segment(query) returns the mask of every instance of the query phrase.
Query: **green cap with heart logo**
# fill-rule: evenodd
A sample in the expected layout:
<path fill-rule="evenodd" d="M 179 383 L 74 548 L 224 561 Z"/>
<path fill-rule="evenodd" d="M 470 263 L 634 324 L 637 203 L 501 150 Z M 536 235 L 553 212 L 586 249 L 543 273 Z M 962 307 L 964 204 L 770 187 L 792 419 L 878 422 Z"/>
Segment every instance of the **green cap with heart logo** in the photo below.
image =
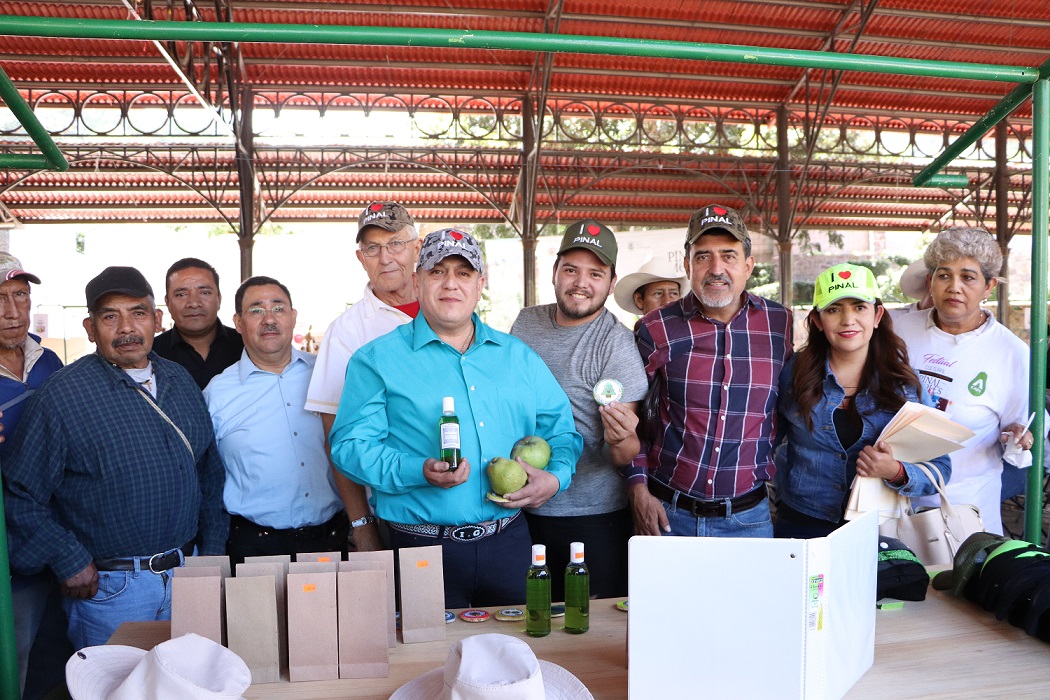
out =
<path fill-rule="evenodd" d="M 862 300 L 866 302 L 873 303 L 879 299 L 879 290 L 872 271 L 866 267 L 848 264 L 839 264 L 824 270 L 818 277 L 815 283 L 813 305 L 816 310 L 821 310 L 830 304 L 840 299 L 848 298 Z"/>

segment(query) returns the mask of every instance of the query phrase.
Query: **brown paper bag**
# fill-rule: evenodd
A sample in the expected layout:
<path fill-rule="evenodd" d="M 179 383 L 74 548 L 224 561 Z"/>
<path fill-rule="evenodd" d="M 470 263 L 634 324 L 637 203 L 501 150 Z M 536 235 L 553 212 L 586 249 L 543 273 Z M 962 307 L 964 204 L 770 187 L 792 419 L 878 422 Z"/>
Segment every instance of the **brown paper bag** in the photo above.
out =
<path fill-rule="evenodd" d="M 229 578 L 232 574 L 230 558 L 225 555 L 204 555 L 200 556 L 185 557 L 185 567 L 203 567 L 218 566 L 223 579 Z"/>
<path fill-rule="evenodd" d="M 295 573 L 315 573 L 330 572 L 334 573 L 338 571 L 340 562 L 332 561 L 328 562 L 314 561 L 299 561 L 289 564 L 288 574 Z"/>
<path fill-rule="evenodd" d="M 440 545 L 402 549 L 398 553 L 400 580 L 401 617 L 402 637 L 404 644 L 444 640 L 446 633 L 446 623 L 444 619 L 444 597 L 442 549 Z"/>
<path fill-rule="evenodd" d="M 388 580 L 386 570 L 339 571 L 337 582 L 339 625 L 339 678 L 376 678 L 389 676 L 389 648 L 387 642 L 388 621 L 394 620 L 386 614 Z"/>
<path fill-rule="evenodd" d="M 227 633 L 229 649 L 242 658 L 251 672 L 253 684 L 278 682 L 280 678 L 280 659 L 277 608 L 276 577 L 272 575 L 242 576 L 228 579 L 226 583 Z"/>
<path fill-rule="evenodd" d="M 245 562 L 237 565 L 236 570 L 237 577 L 265 576 L 270 575 L 275 577 L 278 633 L 277 638 L 280 660 L 280 667 L 283 669 L 288 667 L 287 644 L 287 616 L 286 593 L 286 577 L 289 564 L 287 556 L 275 561 L 256 561 L 256 557 L 248 557 Z"/>
<path fill-rule="evenodd" d="M 289 678 L 291 682 L 337 679 L 339 675 L 338 668 L 338 620 L 336 590 L 336 571 L 306 573 L 289 573 L 287 581 L 289 672 Z"/>
<path fill-rule="evenodd" d="M 220 569 L 217 565 L 208 567 L 178 567 L 172 570 L 171 636 L 173 639 L 188 633 L 194 633 L 220 644 L 224 643 L 224 631 L 223 582 Z"/>
<path fill-rule="evenodd" d="M 388 648 L 396 648 L 396 598 L 393 551 L 388 550 L 369 552 L 349 552 L 347 561 L 340 563 L 339 571 L 352 571 L 381 570 L 386 572 L 387 582 L 387 598 L 386 605 L 388 640 Z"/>
<path fill-rule="evenodd" d="M 342 561 L 342 553 L 337 551 L 335 552 L 324 552 L 302 553 L 296 553 L 295 558 L 296 562 L 333 562 L 337 563 Z"/>

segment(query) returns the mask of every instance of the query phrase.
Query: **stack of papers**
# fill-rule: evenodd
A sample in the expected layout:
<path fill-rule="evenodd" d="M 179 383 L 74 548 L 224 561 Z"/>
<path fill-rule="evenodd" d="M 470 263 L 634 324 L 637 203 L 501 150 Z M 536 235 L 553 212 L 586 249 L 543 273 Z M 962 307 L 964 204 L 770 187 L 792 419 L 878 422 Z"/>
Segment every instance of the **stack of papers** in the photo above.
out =
<path fill-rule="evenodd" d="M 934 408 L 914 402 L 906 402 L 882 432 L 878 439 L 891 447 L 895 459 L 906 462 L 923 462 L 960 449 L 964 443 L 975 435 L 973 431 L 951 420 L 947 414 Z"/>

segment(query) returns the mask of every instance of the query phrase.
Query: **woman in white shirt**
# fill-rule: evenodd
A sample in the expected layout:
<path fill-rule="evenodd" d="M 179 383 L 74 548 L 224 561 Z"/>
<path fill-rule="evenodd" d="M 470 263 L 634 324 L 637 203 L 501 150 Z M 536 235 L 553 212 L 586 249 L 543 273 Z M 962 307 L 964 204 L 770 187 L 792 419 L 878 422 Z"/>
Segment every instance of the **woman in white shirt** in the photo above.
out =
<path fill-rule="evenodd" d="M 1033 435 L 1024 429 L 1028 415 L 1029 373 L 1029 348 L 981 306 L 997 283 L 997 276 L 1002 266 L 1002 254 L 995 239 L 986 229 L 957 227 L 943 230 L 929 246 L 924 257 L 934 308 L 903 315 L 896 323 L 897 334 L 906 342 L 910 361 L 936 406 L 976 433 L 962 450 L 952 453 L 953 473 L 946 492 L 953 503 L 977 505 L 987 531 L 1002 534 L 1000 507 L 1002 461 L 1005 446 L 1014 439 L 1022 450 L 1019 466 L 1030 464 Z M 928 499 L 914 499 L 920 505 Z"/>

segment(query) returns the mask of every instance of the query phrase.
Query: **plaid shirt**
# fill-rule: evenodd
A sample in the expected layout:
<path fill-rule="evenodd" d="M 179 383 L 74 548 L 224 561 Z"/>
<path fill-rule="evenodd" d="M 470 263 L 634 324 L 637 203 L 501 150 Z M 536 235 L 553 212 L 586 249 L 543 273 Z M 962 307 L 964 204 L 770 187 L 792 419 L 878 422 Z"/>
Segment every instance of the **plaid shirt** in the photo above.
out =
<path fill-rule="evenodd" d="M 792 314 L 780 304 L 746 293 L 742 309 L 727 324 L 705 317 L 694 294 L 690 294 L 645 316 L 637 326 L 637 342 L 650 383 L 659 371 L 665 381 L 659 404 L 663 429 L 652 444 L 642 442 L 642 451 L 625 471 L 629 484 L 644 483 L 650 477 L 692 497 L 703 500 L 719 500 L 744 495 L 772 477 L 775 470 L 772 457 L 779 375 L 791 352 Z"/>
<path fill-rule="evenodd" d="M 173 427 L 138 392 L 133 378 L 94 353 L 56 372 L 27 403 L 18 429 L 11 440 L 2 469 L 12 568 L 28 573 L 50 567 L 61 581 L 83 570 L 93 559 L 150 555 L 184 545 L 200 533 L 199 547 L 202 554 L 223 554 L 229 522 L 222 500 L 225 471 L 216 448 L 211 421 L 199 389 L 184 369 L 151 353 L 158 389 L 157 403 L 183 432 L 193 449 L 192 455 Z"/>

